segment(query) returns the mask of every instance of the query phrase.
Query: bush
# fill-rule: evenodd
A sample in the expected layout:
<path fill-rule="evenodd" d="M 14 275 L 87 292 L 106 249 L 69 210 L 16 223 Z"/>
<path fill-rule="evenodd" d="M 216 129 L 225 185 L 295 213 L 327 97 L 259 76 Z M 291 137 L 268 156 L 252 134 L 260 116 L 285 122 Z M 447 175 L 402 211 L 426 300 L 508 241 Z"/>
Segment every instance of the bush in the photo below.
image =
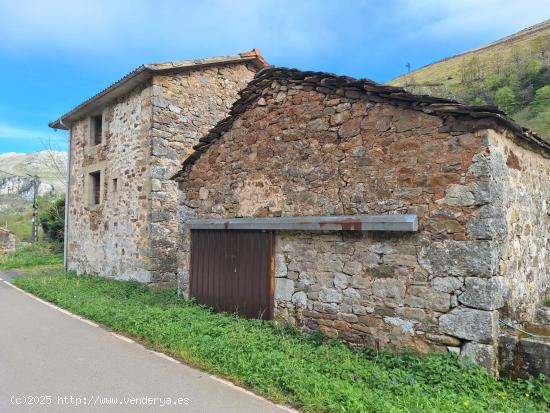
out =
<path fill-rule="evenodd" d="M 485 85 L 488 89 L 492 90 L 496 90 L 501 87 L 505 85 L 506 81 L 506 77 L 505 74 L 501 73 L 494 73 L 496 74 L 489 75 L 485 80 Z"/>
<path fill-rule="evenodd" d="M 534 99 L 530 106 L 531 110 L 535 115 L 542 112 L 546 109 L 550 108 L 550 85 L 546 85 L 536 90 Z"/>
<path fill-rule="evenodd" d="M 47 240 L 62 243 L 64 239 L 65 202 L 64 196 L 51 202 L 48 208 L 39 213 L 39 220 L 45 236 Z"/>
<path fill-rule="evenodd" d="M 516 96 L 512 88 L 508 86 L 503 86 L 496 91 L 494 99 L 496 105 L 497 105 L 506 112 L 511 113 L 515 112 L 517 108 L 517 104 L 518 104 Z"/>

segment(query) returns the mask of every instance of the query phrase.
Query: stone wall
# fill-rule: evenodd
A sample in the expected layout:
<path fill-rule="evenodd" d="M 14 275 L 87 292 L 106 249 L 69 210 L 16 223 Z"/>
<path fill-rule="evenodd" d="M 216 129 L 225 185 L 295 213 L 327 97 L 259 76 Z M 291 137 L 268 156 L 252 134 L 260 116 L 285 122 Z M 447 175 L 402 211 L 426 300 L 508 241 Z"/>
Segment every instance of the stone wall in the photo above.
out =
<path fill-rule="evenodd" d="M 498 134 L 492 133 L 490 137 L 491 176 L 498 196 L 494 196 L 490 207 L 492 211 L 499 211 L 499 216 L 494 216 L 486 225 L 498 238 L 498 249 L 500 272 L 509 290 L 509 296 L 505 306 L 501 311 L 501 315 L 516 323 L 526 323 L 535 321 L 538 310 L 542 307 L 545 297 L 550 296 L 550 159 Z M 487 215 L 487 210 L 480 213 Z"/>
<path fill-rule="evenodd" d="M 156 286 L 168 286 L 176 284 L 178 235 L 177 202 L 177 185 L 169 179 L 176 171 L 198 139 L 225 116 L 241 90 L 254 75 L 256 69 L 251 65 L 242 63 L 222 66 L 213 66 L 182 72 L 157 75 L 148 83 L 104 108 L 104 142 L 96 147 L 88 144 L 89 120 L 85 118 L 73 124 L 71 130 L 71 177 L 69 219 L 69 269 L 84 273 L 136 280 Z M 86 181 L 88 173 L 101 169 L 102 175 L 101 205 L 88 206 Z M 116 192 L 113 181 L 116 177 Z"/>
<path fill-rule="evenodd" d="M 498 164 L 491 155 L 489 143 L 504 132 L 493 123 L 449 114 L 436 116 L 401 106 L 320 92 L 301 84 L 274 81 L 251 106 L 234 120 L 232 127 L 216 140 L 181 177 L 181 216 L 226 217 L 406 213 L 418 213 L 420 230 L 416 234 L 284 233 L 277 234 L 275 280 L 277 317 L 288 321 L 305 330 L 319 330 L 332 337 L 339 337 L 351 343 L 393 348 L 412 347 L 419 351 L 446 350 L 460 352 L 495 371 L 499 308 L 504 306 L 509 293 L 501 267 L 499 243 L 505 235 L 504 212 L 499 204 L 503 189 L 490 174 Z M 186 294 L 187 272 L 183 268 L 180 289 Z"/>
<path fill-rule="evenodd" d="M 216 124 L 226 117 L 240 90 L 245 87 L 253 77 L 257 69 L 251 64 L 240 63 L 220 66 L 213 66 L 181 73 L 155 76 L 153 80 L 153 115 L 150 148 L 151 170 L 151 209 L 150 213 L 151 259 L 152 282 L 158 285 L 175 285 L 178 267 L 176 259 L 179 241 L 177 208 L 178 202 L 177 184 L 170 179 L 180 168 L 181 163 L 192 150 L 192 146 Z M 181 248 L 187 250 L 187 245 L 183 241 Z"/>
<path fill-rule="evenodd" d="M 69 193 L 68 268 L 77 272 L 150 282 L 148 229 L 149 197 L 149 162 L 150 150 L 149 139 L 152 111 L 150 85 L 145 85 L 104 108 L 104 143 L 93 147 L 88 143 L 89 119 L 83 119 L 74 123 L 71 128 L 71 172 Z M 87 174 L 95 170 L 101 170 L 103 175 L 100 206 L 90 206 L 87 199 Z M 117 178 L 117 192 L 113 187 L 113 178 Z"/>
<path fill-rule="evenodd" d="M 10 253 L 15 251 L 16 243 L 16 239 L 15 234 L 10 231 L 0 228 L 0 255 Z"/>

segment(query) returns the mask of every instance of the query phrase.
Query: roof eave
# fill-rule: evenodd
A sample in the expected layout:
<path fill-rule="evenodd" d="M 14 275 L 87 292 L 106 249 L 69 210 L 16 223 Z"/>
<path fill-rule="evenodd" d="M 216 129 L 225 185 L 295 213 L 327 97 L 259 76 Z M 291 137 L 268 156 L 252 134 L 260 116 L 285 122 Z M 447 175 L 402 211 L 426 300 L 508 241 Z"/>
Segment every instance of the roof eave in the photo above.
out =
<path fill-rule="evenodd" d="M 140 84 L 147 80 L 152 71 L 146 65 L 142 65 L 112 85 L 91 98 L 85 101 L 73 109 L 56 120 L 47 125 L 54 129 L 61 129 L 68 130 L 72 122 L 77 119 L 88 113 L 92 113 L 105 105 L 106 103 L 126 94 Z"/>
<path fill-rule="evenodd" d="M 254 49 L 251 51 L 238 54 L 238 55 L 195 60 L 142 65 L 102 91 L 85 101 L 57 119 L 48 124 L 49 128 L 68 130 L 72 122 L 86 115 L 99 110 L 109 102 L 128 93 L 140 84 L 146 81 L 156 73 L 167 73 L 175 71 L 191 70 L 195 68 L 247 62 L 253 63 L 257 69 L 265 68 L 268 64 L 261 55 L 259 49 Z"/>

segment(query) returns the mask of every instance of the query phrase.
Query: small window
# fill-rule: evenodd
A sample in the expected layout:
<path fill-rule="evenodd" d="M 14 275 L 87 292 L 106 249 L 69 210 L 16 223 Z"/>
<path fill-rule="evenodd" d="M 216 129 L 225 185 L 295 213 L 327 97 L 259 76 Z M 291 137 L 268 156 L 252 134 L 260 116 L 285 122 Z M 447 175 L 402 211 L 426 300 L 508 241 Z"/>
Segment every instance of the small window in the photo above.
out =
<path fill-rule="evenodd" d="M 97 171 L 89 174 L 89 181 L 90 185 L 89 194 L 90 204 L 95 205 L 100 204 L 101 196 L 101 171 Z"/>
<path fill-rule="evenodd" d="M 118 178 L 114 178 L 112 181 L 112 190 L 113 192 L 117 192 L 118 188 Z"/>
<path fill-rule="evenodd" d="M 102 143 L 103 125 L 103 119 L 102 115 L 98 115 L 96 116 L 92 116 L 91 119 L 91 132 L 90 141 L 92 146 L 98 145 Z"/>

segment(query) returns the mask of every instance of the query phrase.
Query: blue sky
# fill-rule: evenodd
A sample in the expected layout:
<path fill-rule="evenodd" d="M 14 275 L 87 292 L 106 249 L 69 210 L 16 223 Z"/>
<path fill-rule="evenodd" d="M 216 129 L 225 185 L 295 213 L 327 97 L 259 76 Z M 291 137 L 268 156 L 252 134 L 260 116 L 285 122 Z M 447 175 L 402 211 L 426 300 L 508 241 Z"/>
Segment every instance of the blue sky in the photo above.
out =
<path fill-rule="evenodd" d="M 0 0 L 0 75 L 3 83 L 0 98 L 0 152 L 30 152 L 48 147 L 66 149 L 66 132 L 54 132 L 47 127 L 48 123 L 141 64 L 231 54 L 257 47 L 271 64 L 309 70 L 327 71 L 384 82 L 406 71 L 405 66 L 409 61 L 413 69 L 453 54 L 482 45 L 549 18 L 548 0 L 356 0 L 205 0 L 199 1 L 97 0 L 93 1 L 59 0 L 46 1 Z"/>

